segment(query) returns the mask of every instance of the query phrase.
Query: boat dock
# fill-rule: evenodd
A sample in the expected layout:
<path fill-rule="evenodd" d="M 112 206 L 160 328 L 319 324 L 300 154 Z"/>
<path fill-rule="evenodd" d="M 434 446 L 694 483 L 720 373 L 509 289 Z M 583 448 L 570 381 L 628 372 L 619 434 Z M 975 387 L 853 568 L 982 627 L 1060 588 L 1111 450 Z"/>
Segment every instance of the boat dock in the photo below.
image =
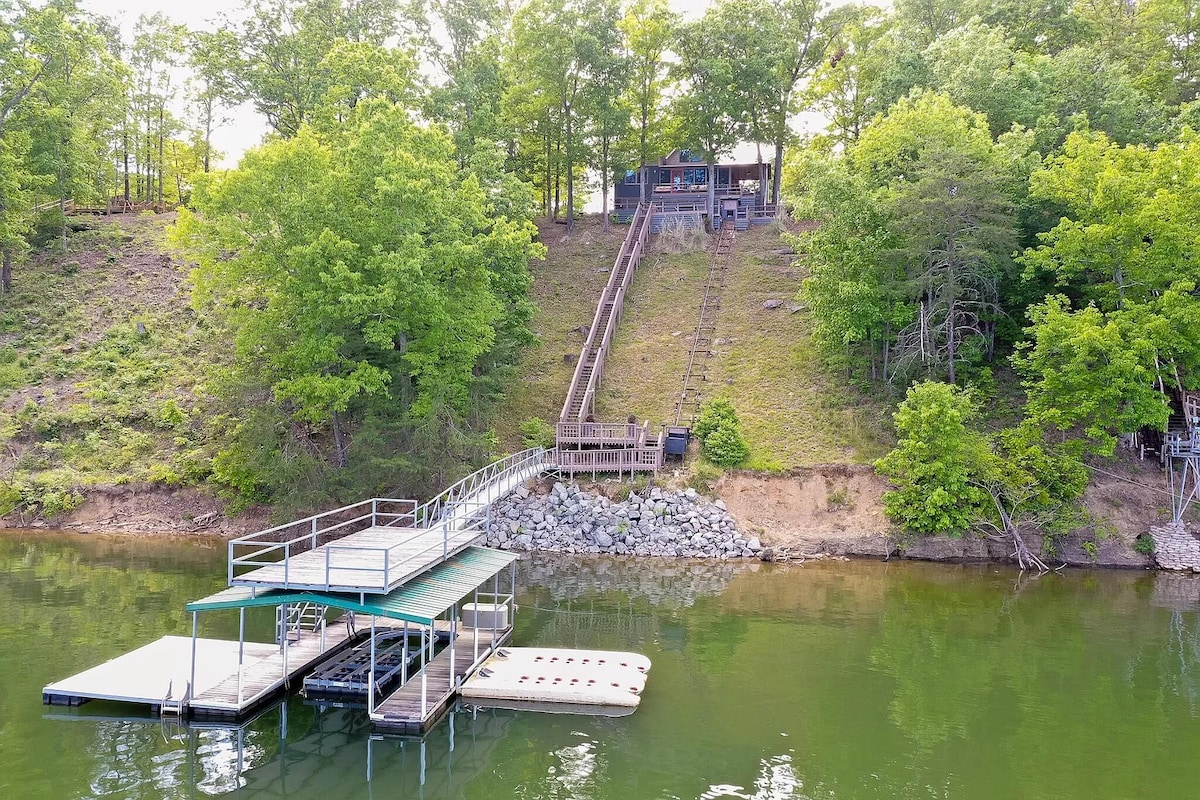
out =
<path fill-rule="evenodd" d="M 227 588 L 184 607 L 192 616 L 192 636 L 168 636 L 78 674 L 43 687 L 44 704 L 77 706 L 94 699 L 145 705 L 154 713 L 196 719 L 241 719 L 315 673 L 308 688 L 316 693 L 361 699 L 371 717 L 382 729 L 423 732 L 443 715 L 464 679 L 512 634 L 517 554 L 475 547 L 492 504 L 546 468 L 549 452 L 538 448 L 505 458 L 458 482 L 427 503 L 376 498 L 230 541 Z M 239 633 L 237 641 L 200 638 L 198 615 L 236 611 Z M 245 640 L 247 608 L 272 608 L 276 617 L 274 642 Z"/>

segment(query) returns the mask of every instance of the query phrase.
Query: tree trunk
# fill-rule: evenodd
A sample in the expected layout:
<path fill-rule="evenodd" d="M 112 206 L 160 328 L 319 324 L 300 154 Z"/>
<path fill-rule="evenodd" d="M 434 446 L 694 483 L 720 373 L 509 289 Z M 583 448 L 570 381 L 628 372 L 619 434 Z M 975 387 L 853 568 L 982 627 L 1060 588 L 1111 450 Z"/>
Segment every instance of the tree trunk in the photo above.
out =
<path fill-rule="evenodd" d="M 609 173 L 611 170 L 609 163 L 609 151 L 610 147 L 609 138 L 606 134 L 602 139 L 602 157 L 601 161 L 602 195 L 602 228 L 606 234 L 610 230 L 609 207 L 608 201 L 609 193 Z"/>
<path fill-rule="evenodd" d="M 12 267 L 13 257 L 11 248 L 5 247 L 2 254 L 2 266 L 0 266 L 0 289 L 6 294 L 12 292 Z"/>
<path fill-rule="evenodd" d="M 783 139 L 778 139 L 775 144 L 775 154 L 772 181 L 772 197 L 776 207 L 776 217 L 781 219 L 783 216 L 783 207 L 780 198 L 782 169 L 783 165 L 784 149 Z"/>
<path fill-rule="evenodd" d="M 347 455 L 347 445 L 339 414 L 335 411 L 332 415 L 331 420 L 331 424 L 334 441 L 334 465 L 338 468 L 345 468 L 348 462 Z"/>
<path fill-rule="evenodd" d="M 131 193 L 129 167 L 129 140 L 128 131 L 126 130 L 123 135 L 124 186 L 124 199 L 127 204 L 131 201 Z"/>
<path fill-rule="evenodd" d="M 547 132 L 546 137 L 545 184 L 543 194 L 543 207 L 546 217 L 553 221 L 552 198 L 552 141 L 551 136 Z"/>
<path fill-rule="evenodd" d="M 568 234 L 574 231 L 574 192 L 573 169 L 574 164 L 573 135 L 573 117 L 571 104 L 564 100 L 566 144 L 567 213 L 566 228 Z"/>
<path fill-rule="evenodd" d="M 165 165 L 164 146 L 164 109 L 160 105 L 159 112 L 158 141 L 158 155 L 159 169 L 157 199 L 159 205 L 163 205 L 164 193 Z"/>

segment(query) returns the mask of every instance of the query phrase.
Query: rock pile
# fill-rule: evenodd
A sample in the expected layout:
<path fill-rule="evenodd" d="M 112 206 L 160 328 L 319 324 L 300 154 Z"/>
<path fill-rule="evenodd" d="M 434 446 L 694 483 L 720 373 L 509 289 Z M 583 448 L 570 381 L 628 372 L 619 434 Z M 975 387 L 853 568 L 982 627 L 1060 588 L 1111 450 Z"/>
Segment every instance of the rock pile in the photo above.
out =
<path fill-rule="evenodd" d="M 1155 552 L 1154 557 L 1160 568 L 1171 570 L 1188 570 L 1200 572 L 1200 540 L 1190 533 L 1184 523 L 1170 523 L 1165 525 L 1151 527 L 1150 532 L 1155 544 Z"/>
<path fill-rule="evenodd" d="M 487 530 L 487 544 L 501 549 L 569 553 L 600 553 L 689 558 L 758 558 L 763 550 L 757 537 L 743 535 L 721 500 L 709 501 L 700 497 L 694 489 L 675 491 L 652 488 L 644 499 L 632 491 L 627 500 L 618 502 L 582 491 L 576 486 L 556 483 L 548 494 L 538 494 L 523 486 L 495 506 Z"/>

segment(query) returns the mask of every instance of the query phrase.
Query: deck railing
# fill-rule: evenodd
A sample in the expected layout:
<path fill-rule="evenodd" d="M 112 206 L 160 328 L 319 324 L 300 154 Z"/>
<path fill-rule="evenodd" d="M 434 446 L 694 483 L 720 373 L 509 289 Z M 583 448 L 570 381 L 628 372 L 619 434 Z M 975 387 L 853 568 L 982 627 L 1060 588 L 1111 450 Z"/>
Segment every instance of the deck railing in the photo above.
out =
<path fill-rule="evenodd" d="M 1200 428 L 1192 428 L 1189 433 L 1172 432 L 1167 434 L 1166 441 L 1166 448 L 1168 455 L 1182 457 L 1200 455 Z"/>
<path fill-rule="evenodd" d="M 296 555 L 324 546 L 324 589 L 336 585 L 329 579 L 333 571 L 359 573 L 362 578 L 352 585 L 365 591 L 386 591 L 395 579 L 403 577 L 419 566 L 423 569 L 440 562 L 466 543 L 466 534 L 481 530 L 489 506 L 527 477 L 533 477 L 555 465 L 554 453 L 543 448 L 532 448 L 500 459 L 462 479 L 422 505 L 411 500 L 371 499 L 229 541 L 228 581 L 232 586 L 239 577 L 259 567 L 283 565 L 282 581 L 270 581 L 284 589 L 291 585 L 289 560 Z M 336 544 L 339 539 L 372 527 L 397 527 L 397 538 L 385 545 Z M 432 529 L 440 529 L 441 536 L 415 553 L 408 547 Z"/>
<path fill-rule="evenodd" d="M 560 422 L 557 426 L 557 441 L 560 445 L 599 445 L 623 447 L 644 446 L 649 435 L 649 422 L 640 425 L 633 423 L 596 423 Z"/>
<path fill-rule="evenodd" d="M 655 472 L 661 469 L 663 461 L 663 449 L 661 435 L 642 447 L 593 449 L 558 449 L 557 454 L 557 465 L 560 472 L 570 475 L 581 472 L 604 473 L 617 473 L 645 471 Z"/>

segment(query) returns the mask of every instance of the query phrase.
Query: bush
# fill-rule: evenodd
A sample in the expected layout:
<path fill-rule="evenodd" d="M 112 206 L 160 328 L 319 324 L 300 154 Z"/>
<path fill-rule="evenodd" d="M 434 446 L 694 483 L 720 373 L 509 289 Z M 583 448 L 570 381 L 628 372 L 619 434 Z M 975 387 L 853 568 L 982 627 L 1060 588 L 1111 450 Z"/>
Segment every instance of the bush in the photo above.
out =
<path fill-rule="evenodd" d="M 745 460 L 750 453 L 738 425 L 726 423 L 712 431 L 703 441 L 703 453 L 712 463 L 725 468 L 730 468 L 736 466 Z"/>
<path fill-rule="evenodd" d="M 539 417 L 533 417 L 521 423 L 519 427 L 523 443 L 526 448 L 542 447 L 553 448 L 556 442 L 556 430 L 554 426 Z"/>
<path fill-rule="evenodd" d="M 749 455 L 749 449 L 740 430 L 740 423 L 731 402 L 725 399 L 718 398 L 704 403 L 693 427 L 694 434 L 700 439 L 703 454 L 711 462 L 724 468 L 734 467 L 743 462 Z"/>
<path fill-rule="evenodd" d="M 1133 549 L 1137 552 L 1146 555 L 1153 555 L 1156 551 L 1154 539 L 1149 534 L 1141 534 L 1133 541 Z"/>
<path fill-rule="evenodd" d="M 723 424 L 729 423 L 736 427 L 740 425 L 735 411 L 730 401 L 723 398 L 717 398 L 705 402 L 702 406 L 692 429 L 692 433 L 703 443 L 707 436 Z"/>

